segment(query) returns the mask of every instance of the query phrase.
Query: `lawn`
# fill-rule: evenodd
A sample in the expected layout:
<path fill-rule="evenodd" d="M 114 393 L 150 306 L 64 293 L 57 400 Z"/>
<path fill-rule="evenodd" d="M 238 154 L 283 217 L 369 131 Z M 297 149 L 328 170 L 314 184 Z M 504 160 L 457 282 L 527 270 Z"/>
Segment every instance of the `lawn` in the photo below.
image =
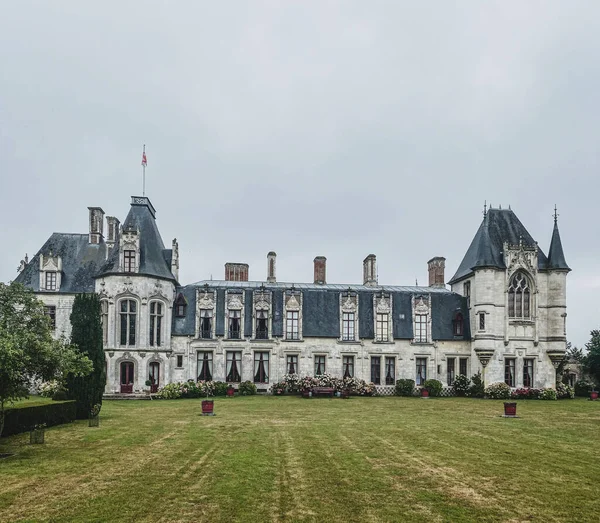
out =
<path fill-rule="evenodd" d="M 215 417 L 200 417 L 200 400 L 148 401 L 105 401 L 99 428 L 89 428 L 85 421 L 46 430 L 46 445 L 28 445 L 28 434 L 2 439 L 0 450 L 15 452 L 14 456 L 0 461 L 0 521 L 320 521 L 504 521 L 509 522 L 596 521 L 600 519 L 598 434 L 600 427 L 600 401 L 520 401 L 518 407 L 519 420 L 501 418 L 502 402 L 453 398 L 438 399 L 398 398 L 304 399 L 293 397 L 259 396 L 215 399 Z"/>

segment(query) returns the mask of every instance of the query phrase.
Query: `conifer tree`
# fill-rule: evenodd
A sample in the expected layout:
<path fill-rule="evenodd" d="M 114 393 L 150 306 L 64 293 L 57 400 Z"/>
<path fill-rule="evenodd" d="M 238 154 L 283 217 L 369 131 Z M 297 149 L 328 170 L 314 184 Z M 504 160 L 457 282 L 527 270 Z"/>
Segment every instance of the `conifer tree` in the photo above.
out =
<path fill-rule="evenodd" d="M 76 400 L 77 406 L 77 418 L 84 419 L 88 417 L 93 406 L 102 403 L 102 397 L 105 387 L 106 381 L 105 358 L 103 348 L 103 334 L 101 322 L 101 306 L 99 298 L 96 294 L 79 294 L 75 298 L 70 319 L 72 327 L 71 344 L 92 361 L 93 371 L 85 377 L 68 376 L 66 384 L 69 398 Z"/>

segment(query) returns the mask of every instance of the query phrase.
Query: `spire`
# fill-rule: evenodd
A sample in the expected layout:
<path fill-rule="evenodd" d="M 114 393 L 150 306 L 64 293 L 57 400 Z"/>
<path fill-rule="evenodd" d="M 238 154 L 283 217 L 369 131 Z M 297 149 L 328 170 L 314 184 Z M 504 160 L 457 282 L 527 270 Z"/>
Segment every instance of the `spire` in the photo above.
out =
<path fill-rule="evenodd" d="M 566 262 L 563 250 L 559 231 L 557 221 L 558 215 L 556 206 L 555 204 L 554 215 L 554 226 L 549 250 L 548 257 L 548 269 L 556 269 L 569 271 L 571 270 L 568 266 Z"/>

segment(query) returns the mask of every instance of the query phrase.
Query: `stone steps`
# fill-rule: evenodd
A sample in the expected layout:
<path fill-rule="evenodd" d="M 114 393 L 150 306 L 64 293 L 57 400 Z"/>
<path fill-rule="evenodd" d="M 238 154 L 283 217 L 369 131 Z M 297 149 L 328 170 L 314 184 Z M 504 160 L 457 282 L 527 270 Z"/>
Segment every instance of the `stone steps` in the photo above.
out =
<path fill-rule="evenodd" d="M 149 400 L 150 398 L 149 394 L 143 393 L 130 393 L 126 394 L 118 393 L 106 393 L 102 395 L 104 400 Z"/>

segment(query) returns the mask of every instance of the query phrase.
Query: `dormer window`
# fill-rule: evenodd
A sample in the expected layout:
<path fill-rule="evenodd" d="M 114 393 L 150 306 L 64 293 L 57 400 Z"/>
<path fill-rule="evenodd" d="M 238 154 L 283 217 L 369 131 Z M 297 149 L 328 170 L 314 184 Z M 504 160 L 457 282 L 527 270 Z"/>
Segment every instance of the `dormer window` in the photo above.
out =
<path fill-rule="evenodd" d="M 45 275 L 45 289 L 49 291 L 55 291 L 57 288 L 57 274 L 54 270 L 50 272 L 46 272 Z"/>
<path fill-rule="evenodd" d="M 187 303 L 184 296 L 180 293 L 177 297 L 177 298 L 174 304 L 175 312 L 175 316 L 178 317 L 185 317 L 186 313 Z"/>
<path fill-rule="evenodd" d="M 268 339 L 268 312 L 263 310 L 256 310 L 256 339 Z"/>
<path fill-rule="evenodd" d="M 124 266 L 124 272 L 135 272 L 136 268 L 136 255 L 134 250 L 126 250 L 123 252 Z"/>
<path fill-rule="evenodd" d="M 389 342 L 393 340 L 392 331 L 391 312 L 392 314 L 392 295 L 387 295 L 382 293 L 380 296 L 376 295 L 374 297 L 375 335 L 375 342 Z"/>
<path fill-rule="evenodd" d="M 62 264 L 62 260 L 60 256 L 54 256 L 51 252 L 45 255 L 41 254 L 39 261 L 39 287 L 41 291 L 48 291 L 55 292 L 60 290 L 61 284 Z"/>
<path fill-rule="evenodd" d="M 463 327 L 464 323 L 463 316 L 459 311 L 455 316 L 455 317 L 453 321 L 453 332 L 454 336 L 463 336 Z"/>
<path fill-rule="evenodd" d="M 241 310 L 230 310 L 229 313 L 229 323 L 228 338 L 233 339 L 241 339 Z"/>

